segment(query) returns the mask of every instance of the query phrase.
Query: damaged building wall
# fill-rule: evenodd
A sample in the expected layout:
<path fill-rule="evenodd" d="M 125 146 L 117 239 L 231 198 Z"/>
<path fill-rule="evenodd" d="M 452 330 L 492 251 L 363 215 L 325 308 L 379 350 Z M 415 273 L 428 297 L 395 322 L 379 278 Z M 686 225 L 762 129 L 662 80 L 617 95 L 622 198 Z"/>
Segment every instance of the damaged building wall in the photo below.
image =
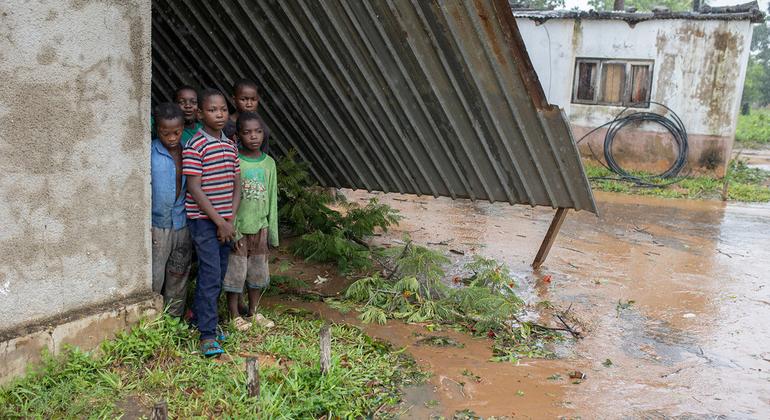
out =
<path fill-rule="evenodd" d="M 0 351 L 2 358 L 0 377 L 11 361 L 6 340 L 80 318 L 97 308 L 151 298 L 150 259 L 149 117 L 150 95 L 150 0 L 110 1 L 10 1 L 0 2 L 0 184 L 0 256 Z"/>
<path fill-rule="evenodd" d="M 519 17 L 517 21 L 532 61 L 549 101 L 564 108 L 568 115 L 576 140 L 592 129 L 613 119 L 625 107 L 573 103 L 573 83 L 577 58 L 644 60 L 652 62 L 652 79 L 650 99 L 670 107 L 682 118 L 689 137 L 688 165 L 683 172 L 724 174 L 731 152 L 751 41 L 751 20 L 698 20 L 682 19 L 648 20 L 632 24 L 622 20 L 550 19 L 541 24 L 529 18 Z M 625 128 L 615 139 L 614 157 L 623 167 L 655 171 L 663 170 L 674 161 L 675 151 L 669 134 L 659 125 L 647 123 L 641 126 Z M 602 150 L 605 130 L 601 129 L 579 145 L 583 157 L 595 156 L 603 160 Z M 633 108 L 666 114 L 665 110 L 653 104 L 650 108 Z"/>

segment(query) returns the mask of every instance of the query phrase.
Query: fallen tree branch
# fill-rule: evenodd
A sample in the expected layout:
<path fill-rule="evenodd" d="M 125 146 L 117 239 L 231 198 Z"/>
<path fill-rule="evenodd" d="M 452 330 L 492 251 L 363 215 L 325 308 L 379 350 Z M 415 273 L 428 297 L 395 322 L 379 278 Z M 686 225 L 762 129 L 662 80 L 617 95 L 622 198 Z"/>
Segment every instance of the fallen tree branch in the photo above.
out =
<path fill-rule="evenodd" d="M 519 319 L 515 314 L 512 318 L 521 325 L 525 323 L 529 325 L 534 328 L 539 329 L 550 331 L 564 331 L 572 333 L 573 332 L 566 328 L 556 327 L 552 327 L 536 323 L 529 321 L 523 321 Z M 506 325 L 506 328 L 512 333 L 509 326 Z"/>
<path fill-rule="evenodd" d="M 343 291 L 341 291 L 331 294 L 319 292 L 314 290 L 306 289 L 286 289 L 282 290 L 281 289 L 279 294 L 292 294 L 301 296 L 305 295 L 309 295 L 318 297 L 323 298 L 334 298 L 338 297 L 342 295 Z"/>
<path fill-rule="evenodd" d="M 398 261 L 402 259 L 406 254 L 410 245 L 411 245 L 412 241 L 408 240 L 405 244 L 403 249 L 399 256 L 395 261 Z M 396 264 L 396 267 L 392 269 L 389 275 L 387 276 L 386 280 L 391 280 L 398 270 L 398 266 Z"/>
<path fill-rule="evenodd" d="M 564 320 L 564 315 L 565 317 L 571 308 L 572 310 L 572 305 L 571 302 L 566 311 L 562 312 L 561 314 L 557 313 L 553 314 L 561 323 L 564 327 L 573 337 L 578 338 L 583 338 L 579 331 L 577 331 L 573 328 Z"/>

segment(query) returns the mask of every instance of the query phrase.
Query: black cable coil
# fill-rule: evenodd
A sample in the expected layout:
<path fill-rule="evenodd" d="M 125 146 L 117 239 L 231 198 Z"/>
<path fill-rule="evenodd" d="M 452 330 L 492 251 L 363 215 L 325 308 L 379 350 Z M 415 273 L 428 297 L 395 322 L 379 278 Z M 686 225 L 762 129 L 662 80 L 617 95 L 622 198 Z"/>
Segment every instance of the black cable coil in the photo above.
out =
<path fill-rule="evenodd" d="M 648 102 L 660 106 L 669 111 L 670 118 L 657 113 L 646 111 L 639 111 L 623 115 L 629 108 L 625 108 L 612 120 L 586 133 L 578 142 L 579 143 L 589 135 L 603 127 L 608 126 L 604 142 L 604 156 L 608 169 L 615 173 L 623 179 L 631 181 L 641 185 L 660 186 L 660 184 L 649 184 L 642 178 L 631 174 L 620 166 L 613 156 L 612 148 L 616 134 L 628 124 L 647 121 L 657 123 L 664 127 L 672 136 L 677 152 L 677 157 L 670 167 L 661 173 L 648 178 L 668 179 L 677 177 L 687 163 L 688 145 L 687 132 L 681 119 L 675 112 L 665 105 L 655 102 Z"/>

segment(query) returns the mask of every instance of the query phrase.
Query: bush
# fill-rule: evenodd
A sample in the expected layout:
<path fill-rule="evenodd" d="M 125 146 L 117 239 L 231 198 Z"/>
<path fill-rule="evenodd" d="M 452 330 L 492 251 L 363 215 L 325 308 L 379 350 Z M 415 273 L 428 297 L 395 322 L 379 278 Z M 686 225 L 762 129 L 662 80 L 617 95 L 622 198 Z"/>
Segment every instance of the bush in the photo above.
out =
<path fill-rule="evenodd" d="M 735 135 L 736 141 L 746 144 L 770 144 L 770 110 L 766 109 L 754 109 L 747 115 L 739 115 Z"/>

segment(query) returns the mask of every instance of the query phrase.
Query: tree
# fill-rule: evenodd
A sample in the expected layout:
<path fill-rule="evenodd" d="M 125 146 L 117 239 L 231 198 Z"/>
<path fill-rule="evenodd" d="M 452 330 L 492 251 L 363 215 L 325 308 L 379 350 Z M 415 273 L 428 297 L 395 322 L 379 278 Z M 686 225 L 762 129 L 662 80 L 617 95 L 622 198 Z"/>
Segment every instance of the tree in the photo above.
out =
<path fill-rule="evenodd" d="M 742 108 L 746 109 L 750 106 L 765 106 L 770 104 L 770 28 L 768 28 L 767 21 L 754 25 L 751 46 L 751 53 L 748 63 L 743 91 L 742 102 Z M 770 13 L 770 5 L 768 10 Z"/>
<path fill-rule="evenodd" d="M 564 7 L 565 3 L 565 0 L 514 0 L 510 2 L 513 9 L 525 9 L 546 10 L 550 10 L 554 9 L 558 7 Z"/>
<path fill-rule="evenodd" d="M 633 7 L 640 11 L 651 11 L 654 6 L 664 6 L 675 12 L 691 10 L 692 4 L 692 0 L 626 0 L 625 7 Z M 613 10 L 614 0 L 589 0 L 588 3 L 591 8 L 597 11 L 609 11 Z"/>

